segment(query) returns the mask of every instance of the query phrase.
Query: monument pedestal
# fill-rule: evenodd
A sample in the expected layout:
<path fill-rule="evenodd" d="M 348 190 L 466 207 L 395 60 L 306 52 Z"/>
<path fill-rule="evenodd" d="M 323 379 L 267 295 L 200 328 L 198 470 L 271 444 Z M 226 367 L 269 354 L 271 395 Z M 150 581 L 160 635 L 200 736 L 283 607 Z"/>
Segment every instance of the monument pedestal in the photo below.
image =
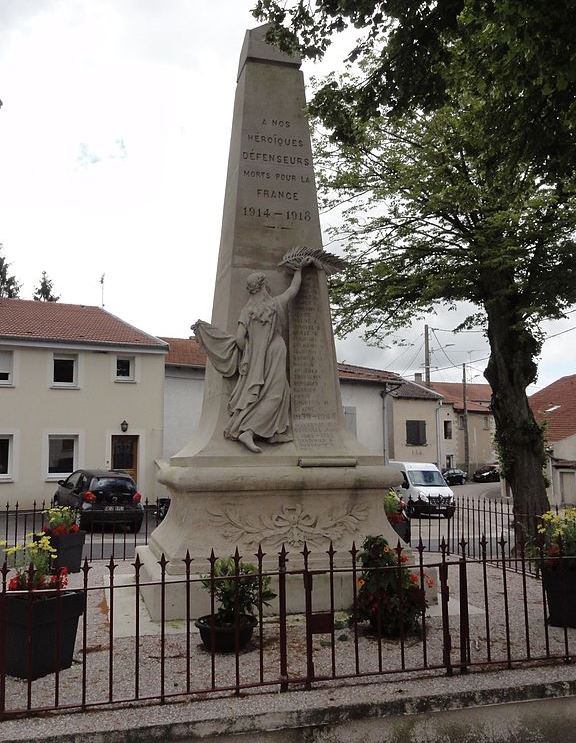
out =
<path fill-rule="evenodd" d="M 398 538 L 388 521 L 383 508 L 384 485 L 396 482 L 397 471 L 379 465 L 333 466 L 308 466 L 303 458 L 300 465 L 213 467 L 182 467 L 166 466 L 161 469 L 158 479 L 169 487 L 172 500 L 168 515 L 152 534 L 147 547 L 138 547 L 138 554 L 143 564 L 141 575 L 143 582 L 161 582 L 160 561 L 162 554 L 167 562 L 165 570 L 165 616 L 167 620 L 184 618 L 186 614 L 186 553 L 191 559 L 190 571 L 193 578 L 209 573 L 211 550 L 217 558 L 232 555 L 237 547 L 243 560 L 256 564 L 259 545 L 265 554 L 263 561 L 263 571 L 277 572 L 278 555 L 283 545 L 287 552 L 288 570 L 302 570 L 304 543 L 310 551 L 309 566 L 311 570 L 327 570 L 329 563 L 327 552 L 332 541 L 335 569 L 349 572 L 334 573 L 335 609 L 349 609 L 352 604 L 352 558 L 350 550 L 354 542 L 358 549 L 367 535 L 383 534 L 392 546 L 397 544 Z M 303 612 L 305 595 L 301 575 L 289 576 L 287 583 L 287 608 L 289 612 Z M 210 612 L 209 595 L 198 581 L 191 583 L 190 613 L 194 617 Z M 330 609 L 329 575 L 314 576 L 314 611 Z M 161 586 L 143 586 L 142 593 L 153 621 L 161 618 Z"/>

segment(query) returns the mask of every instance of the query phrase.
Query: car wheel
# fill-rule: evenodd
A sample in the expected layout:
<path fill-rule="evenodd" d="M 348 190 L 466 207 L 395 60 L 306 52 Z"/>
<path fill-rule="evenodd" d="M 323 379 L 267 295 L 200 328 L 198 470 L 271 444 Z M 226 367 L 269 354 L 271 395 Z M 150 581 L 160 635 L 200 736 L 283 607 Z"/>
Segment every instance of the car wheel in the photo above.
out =
<path fill-rule="evenodd" d="M 129 524 L 128 529 L 130 533 L 137 533 L 140 529 L 142 525 L 142 520 L 141 520 L 137 522 L 133 522 Z"/>
<path fill-rule="evenodd" d="M 445 513 L 445 517 L 446 519 L 450 519 L 453 518 L 455 511 L 455 507 L 451 507 L 447 509 Z"/>

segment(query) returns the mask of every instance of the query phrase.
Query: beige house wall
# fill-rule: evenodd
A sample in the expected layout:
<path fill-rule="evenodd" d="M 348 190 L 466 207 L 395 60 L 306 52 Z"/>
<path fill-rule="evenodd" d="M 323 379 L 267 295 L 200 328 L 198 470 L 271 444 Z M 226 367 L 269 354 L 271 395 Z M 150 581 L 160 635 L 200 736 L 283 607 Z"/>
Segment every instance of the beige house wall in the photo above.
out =
<path fill-rule="evenodd" d="M 412 461 L 438 463 L 439 448 L 438 444 L 437 413 L 441 408 L 436 400 L 429 400 L 394 398 L 392 420 L 394 439 L 393 451 L 390 457 L 400 461 Z M 413 446 L 406 443 L 406 420 L 413 420 L 424 421 L 426 425 L 426 444 L 419 446 Z"/>
<path fill-rule="evenodd" d="M 120 424 L 124 419 L 128 424 L 126 435 L 138 435 L 138 486 L 144 498 L 156 498 L 155 460 L 162 455 L 163 417 L 164 353 L 140 351 L 128 348 L 98 349 L 87 347 L 57 345 L 35 346 L 2 343 L 1 350 L 14 350 L 13 386 L 0 386 L 0 435 L 12 436 L 11 471 L 8 476 L 0 475 L 0 502 L 30 506 L 33 501 L 49 500 L 54 493 L 58 476 L 48 474 L 48 435 L 60 434 L 77 437 L 77 454 L 75 467 L 109 467 L 111 460 L 111 435 L 122 435 Z M 78 355 L 77 387 L 56 388 L 52 385 L 53 353 Z M 115 376 L 117 355 L 134 357 L 135 365 L 134 381 L 116 381 Z"/>
<path fill-rule="evenodd" d="M 470 467 L 472 471 L 483 465 L 497 462 L 497 456 L 494 445 L 494 434 L 495 430 L 493 417 L 490 412 L 484 413 L 469 412 L 468 417 L 469 445 Z M 458 419 L 458 451 L 460 459 L 455 466 L 464 467 L 464 430 L 462 420 L 463 416 L 459 412 Z"/>

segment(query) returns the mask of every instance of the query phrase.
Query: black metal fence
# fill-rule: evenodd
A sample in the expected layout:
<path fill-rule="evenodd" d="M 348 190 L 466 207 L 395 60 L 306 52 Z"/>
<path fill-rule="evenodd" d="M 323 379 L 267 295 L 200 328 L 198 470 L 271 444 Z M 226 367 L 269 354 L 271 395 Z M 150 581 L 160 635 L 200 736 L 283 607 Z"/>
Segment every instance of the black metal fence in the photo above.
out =
<path fill-rule="evenodd" d="M 498 562 L 500 558 L 500 540 L 505 539 L 508 558 L 516 557 L 520 549 L 515 527 L 515 516 L 511 499 L 492 499 L 477 497 L 458 496 L 454 508 L 453 515 L 447 518 L 445 509 L 428 504 L 425 513 L 418 507 L 419 516 L 406 521 L 405 525 L 398 529 L 399 535 L 409 543 L 416 545 L 421 539 L 428 552 L 439 552 L 444 539 L 448 554 L 459 553 L 463 540 L 466 545 L 466 554 L 469 559 L 480 558 L 482 552 L 481 539 L 485 538 L 488 561 Z M 87 534 L 83 556 L 90 561 L 114 559 L 125 560 L 134 558 L 138 546 L 147 544 L 149 536 L 166 514 L 169 502 L 168 498 L 145 502 L 143 523 L 138 532 L 134 534 L 120 524 L 95 525 Z M 22 541 L 27 533 L 39 531 L 44 523 L 43 512 L 53 504 L 47 502 L 33 502 L 32 507 L 22 508 L 17 504 L 6 503 L 0 514 L 0 537 L 9 547 Z M 525 521 L 535 521 L 537 517 L 533 514 L 526 516 Z M 516 559 L 510 566 L 514 569 L 518 568 Z M 534 569 L 531 562 L 528 569 Z"/>
<path fill-rule="evenodd" d="M 550 625 L 548 599 L 542 582 L 529 574 L 526 554 L 510 557 L 506 539 L 500 538 L 498 564 L 490 560 L 484 535 L 479 540 L 480 555 L 470 560 L 464 539 L 459 554 L 449 554 L 444 538 L 438 555 L 429 555 L 422 539 L 412 548 L 413 563 L 399 544 L 390 566 L 362 566 L 357 547 L 342 555 L 330 547 L 320 564 L 316 554 L 313 568 L 307 548 L 266 555 L 261 549 L 245 558 L 255 564 L 255 572 L 246 577 L 241 556 L 235 551 L 231 576 L 219 576 L 215 554 L 206 557 L 207 572 L 199 575 L 188 555 L 184 561 L 182 575 L 168 575 L 166 560 L 159 559 L 160 581 L 146 581 L 138 556 L 132 563 L 115 561 L 89 563 L 87 558 L 67 590 L 13 592 L 8 589 L 10 570 L 4 563 L 0 599 L 0 718 L 51 711 L 82 711 L 103 706 L 202 698 L 212 694 L 308 689 L 325 683 L 354 683 L 354 679 L 405 678 L 411 675 L 449 675 L 529 665 L 571 662 L 576 645 L 575 629 Z M 219 586 L 225 586 L 232 601 L 232 635 L 230 652 L 218 653 L 216 645 Z M 245 620 L 241 611 L 244 581 L 252 580 L 256 598 L 252 637 L 243 648 Z M 149 622 L 140 597 L 145 590 L 157 592 L 161 621 Z M 195 627 L 196 596 L 203 595 L 209 608 L 203 644 Z M 184 613 L 178 621 L 169 616 L 174 590 L 184 599 Z M 269 579 L 277 597 L 268 617 L 262 599 Z M 53 606 L 52 626 L 44 625 L 38 615 L 50 602 Z M 563 584 L 568 577 L 568 566 L 559 558 L 553 564 Z M 374 576 L 388 586 L 388 593 L 366 588 Z M 338 611 L 336 595 L 349 595 L 348 612 Z M 298 614 L 289 613 L 294 604 L 304 607 Z M 412 604 L 411 589 L 423 600 Z M 545 567 L 544 553 L 535 558 Z M 76 596 L 76 608 L 72 607 L 69 596 Z"/>
<path fill-rule="evenodd" d="M 147 544 L 149 536 L 165 515 L 167 508 L 167 498 L 144 502 L 144 516 L 142 525 L 136 533 L 130 532 L 122 523 L 95 524 L 87 534 L 83 556 L 90 560 L 106 560 L 111 557 L 121 560 L 132 559 L 135 555 L 136 546 Z M 9 547 L 22 543 L 27 534 L 39 532 L 46 521 L 43 512 L 52 507 L 52 502 L 34 501 L 31 507 L 21 507 L 18 502 L 12 504 L 7 502 L 0 512 L 0 539 Z"/>

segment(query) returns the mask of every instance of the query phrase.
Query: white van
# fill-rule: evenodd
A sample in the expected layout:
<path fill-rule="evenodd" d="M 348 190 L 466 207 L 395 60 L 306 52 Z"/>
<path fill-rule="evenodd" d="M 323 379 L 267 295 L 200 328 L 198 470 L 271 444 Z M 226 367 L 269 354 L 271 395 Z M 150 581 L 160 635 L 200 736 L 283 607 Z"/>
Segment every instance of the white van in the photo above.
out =
<path fill-rule="evenodd" d="M 403 478 L 403 484 L 396 489 L 406 502 L 407 506 L 406 511 L 409 518 L 425 513 L 442 515 L 449 519 L 454 515 L 455 507 L 455 500 L 453 491 L 448 486 L 438 468 L 433 463 L 404 462 L 391 460 L 388 465 L 400 470 Z"/>

